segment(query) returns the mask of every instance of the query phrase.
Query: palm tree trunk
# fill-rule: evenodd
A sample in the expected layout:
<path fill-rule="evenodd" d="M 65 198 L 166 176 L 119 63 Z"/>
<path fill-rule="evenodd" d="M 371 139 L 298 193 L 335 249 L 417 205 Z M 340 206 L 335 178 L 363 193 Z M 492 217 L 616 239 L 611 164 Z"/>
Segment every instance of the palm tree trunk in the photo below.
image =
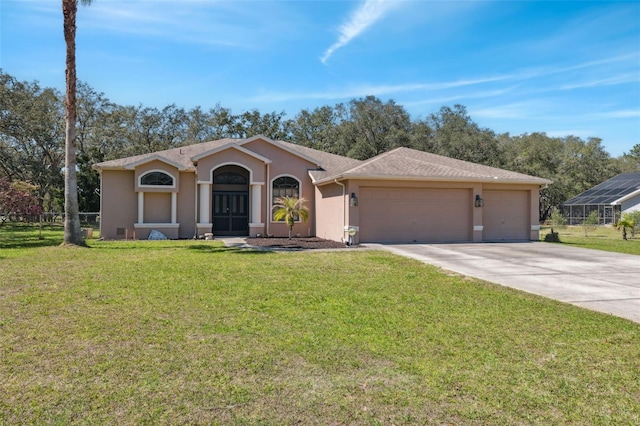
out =
<path fill-rule="evenodd" d="M 62 0 L 62 4 L 64 23 L 64 36 L 66 44 L 66 98 L 65 159 L 65 192 L 64 199 L 65 203 L 64 210 L 65 214 L 64 227 L 64 245 L 86 245 L 82 236 L 80 224 L 77 183 L 76 162 L 76 143 L 75 139 L 76 129 L 76 68 L 75 49 L 77 0 Z"/>

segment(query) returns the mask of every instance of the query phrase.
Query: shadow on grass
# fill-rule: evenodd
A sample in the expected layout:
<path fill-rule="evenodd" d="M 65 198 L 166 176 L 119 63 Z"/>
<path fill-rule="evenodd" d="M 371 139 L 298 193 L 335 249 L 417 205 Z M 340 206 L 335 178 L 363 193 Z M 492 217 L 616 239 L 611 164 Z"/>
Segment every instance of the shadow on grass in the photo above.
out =
<path fill-rule="evenodd" d="M 268 250 L 264 250 L 244 247 L 234 247 L 218 246 L 196 245 L 191 245 L 187 247 L 189 250 L 193 250 L 205 253 L 226 253 L 249 254 L 272 254 L 272 252 Z"/>
<path fill-rule="evenodd" d="M 15 239 L 6 240 L 0 236 L 0 249 L 22 249 L 37 248 L 51 246 L 58 246 L 62 244 L 62 239 L 21 239 L 13 238 Z"/>
<path fill-rule="evenodd" d="M 44 224 L 40 227 L 31 223 L 5 223 L 0 228 L 0 249 L 23 249 L 36 248 L 61 245 L 63 240 L 63 228 L 58 225 L 54 225 Z"/>

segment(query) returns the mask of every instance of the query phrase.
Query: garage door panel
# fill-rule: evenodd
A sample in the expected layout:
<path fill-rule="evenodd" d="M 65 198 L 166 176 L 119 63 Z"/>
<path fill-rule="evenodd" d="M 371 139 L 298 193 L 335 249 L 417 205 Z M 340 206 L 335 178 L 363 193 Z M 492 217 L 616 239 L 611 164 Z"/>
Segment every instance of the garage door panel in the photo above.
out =
<path fill-rule="evenodd" d="M 441 242 L 450 241 L 469 241 L 471 237 L 471 194 L 469 189 L 418 189 L 396 188 L 360 188 L 360 241 L 365 242 L 402 242 L 425 241 Z"/>
<path fill-rule="evenodd" d="M 492 190 L 483 192 L 484 205 L 483 212 L 483 240 L 488 241 L 511 240 L 528 240 L 530 237 L 530 200 L 529 191 L 504 191 Z"/>

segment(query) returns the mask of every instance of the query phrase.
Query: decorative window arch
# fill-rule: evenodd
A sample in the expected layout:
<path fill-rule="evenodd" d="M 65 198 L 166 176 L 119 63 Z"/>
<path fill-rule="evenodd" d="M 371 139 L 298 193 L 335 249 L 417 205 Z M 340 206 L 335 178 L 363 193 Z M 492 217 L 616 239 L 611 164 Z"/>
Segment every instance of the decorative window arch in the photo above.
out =
<path fill-rule="evenodd" d="M 165 187 L 175 187 L 175 181 L 174 177 L 170 174 L 166 172 L 157 170 L 152 170 L 141 175 L 139 179 L 139 186 L 146 187 L 164 186 Z"/>
<path fill-rule="evenodd" d="M 235 171 L 227 171 L 214 175 L 213 184 L 221 184 L 242 185 L 247 185 L 248 181 L 247 177 L 240 174 Z"/>
<path fill-rule="evenodd" d="M 301 190 L 301 182 L 296 178 L 292 176 L 287 175 L 283 175 L 275 178 L 272 182 L 272 186 L 271 215 L 273 220 L 273 207 L 276 203 L 278 198 L 285 196 L 290 197 L 300 198 Z M 283 221 L 284 219 L 280 220 Z"/>

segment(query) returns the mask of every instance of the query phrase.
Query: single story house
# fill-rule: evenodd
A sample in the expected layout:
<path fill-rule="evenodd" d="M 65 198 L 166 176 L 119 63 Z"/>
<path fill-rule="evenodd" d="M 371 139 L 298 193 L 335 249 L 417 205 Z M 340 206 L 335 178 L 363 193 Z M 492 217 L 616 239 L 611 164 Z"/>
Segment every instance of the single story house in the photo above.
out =
<path fill-rule="evenodd" d="M 563 213 L 567 219 L 568 224 L 573 225 L 581 224 L 589 215 L 593 211 L 598 211 L 599 221 L 601 225 L 617 224 L 617 220 L 623 213 L 640 210 L 640 172 L 631 172 L 617 175 L 570 199 L 563 203 Z"/>
<path fill-rule="evenodd" d="M 293 232 L 302 236 L 314 236 L 347 243 L 374 242 L 462 242 L 538 240 L 539 188 L 551 182 L 545 179 L 405 148 L 398 148 L 364 161 L 349 158 L 282 141 L 277 141 L 261 136 L 245 139 L 224 139 L 94 164 L 101 176 L 101 236 L 106 239 L 146 239 L 152 230 L 158 230 L 171 239 L 200 237 L 211 232 L 216 236 L 286 236 L 289 230 L 284 222 L 273 220 L 272 210 L 275 199 L 284 195 L 305 198 L 310 214 L 307 222 L 296 222 Z"/>

